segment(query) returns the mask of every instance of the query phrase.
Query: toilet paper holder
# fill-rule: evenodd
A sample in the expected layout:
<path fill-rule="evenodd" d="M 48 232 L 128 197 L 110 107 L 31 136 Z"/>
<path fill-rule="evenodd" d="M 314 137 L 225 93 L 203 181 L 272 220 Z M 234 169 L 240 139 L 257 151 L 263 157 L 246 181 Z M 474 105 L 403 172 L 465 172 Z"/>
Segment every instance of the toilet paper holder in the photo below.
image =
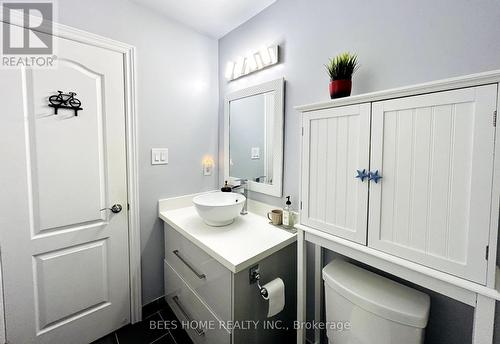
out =
<path fill-rule="evenodd" d="M 250 284 L 252 284 L 256 283 L 259 290 L 260 295 L 265 299 L 269 296 L 267 289 L 261 286 L 260 283 L 260 277 L 259 266 L 257 265 L 249 269 L 249 278 Z"/>

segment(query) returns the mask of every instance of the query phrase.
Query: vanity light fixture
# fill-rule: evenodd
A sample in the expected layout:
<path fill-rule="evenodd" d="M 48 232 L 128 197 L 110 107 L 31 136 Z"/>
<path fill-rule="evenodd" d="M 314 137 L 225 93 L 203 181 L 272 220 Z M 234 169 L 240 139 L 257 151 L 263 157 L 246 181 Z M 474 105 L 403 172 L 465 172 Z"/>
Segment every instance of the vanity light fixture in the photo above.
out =
<path fill-rule="evenodd" d="M 232 61 L 231 61 L 227 63 L 225 74 L 226 79 L 228 79 L 232 77 L 234 71 L 235 65 L 236 64 Z"/>
<path fill-rule="evenodd" d="M 270 46 L 264 47 L 257 51 L 241 57 L 237 58 L 236 62 L 231 61 L 227 62 L 225 76 L 228 81 L 231 81 L 254 72 L 276 64 L 279 62 L 279 45 L 272 45 Z"/>

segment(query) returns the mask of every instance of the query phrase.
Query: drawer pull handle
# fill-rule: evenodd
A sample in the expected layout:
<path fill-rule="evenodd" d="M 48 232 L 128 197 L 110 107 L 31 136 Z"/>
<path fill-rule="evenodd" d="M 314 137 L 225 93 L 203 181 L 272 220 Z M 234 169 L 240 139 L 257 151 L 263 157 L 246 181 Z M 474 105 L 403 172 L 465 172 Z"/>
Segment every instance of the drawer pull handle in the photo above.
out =
<path fill-rule="evenodd" d="M 190 323 L 194 321 L 189 315 L 181 303 L 178 296 L 175 296 L 172 298 L 175 303 L 188 322 Z M 201 336 L 205 334 L 205 331 L 199 328 L 195 328 L 194 330 L 195 330 L 198 336 Z"/>
<path fill-rule="evenodd" d="M 206 277 L 206 275 L 205 274 L 201 274 L 188 262 L 182 257 L 179 251 L 180 250 L 174 250 L 173 252 L 191 271 L 200 279 L 205 279 Z"/>

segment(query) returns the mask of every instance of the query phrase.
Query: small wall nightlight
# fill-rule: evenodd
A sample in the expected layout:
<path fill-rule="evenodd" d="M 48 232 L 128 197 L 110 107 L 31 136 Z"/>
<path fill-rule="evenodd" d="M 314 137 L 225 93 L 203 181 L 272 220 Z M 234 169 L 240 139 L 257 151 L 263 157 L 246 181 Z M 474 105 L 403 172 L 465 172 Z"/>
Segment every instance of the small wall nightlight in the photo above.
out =
<path fill-rule="evenodd" d="M 202 162 L 203 168 L 203 175 L 206 176 L 211 176 L 213 172 L 214 162 L 213 158 L 209 157 L 205 157 Z"/>
<path fill-rule="evenodd" d="M 279 62 L 279 45 L 272 45 L 270 46 L 264 47 L 257 51 L 250 53 L 243 57 L 238 57 L 236 62 L 230 61 L 227 63 L 225 75 L 226 79 L 230 81 L 276 64 Z"/>

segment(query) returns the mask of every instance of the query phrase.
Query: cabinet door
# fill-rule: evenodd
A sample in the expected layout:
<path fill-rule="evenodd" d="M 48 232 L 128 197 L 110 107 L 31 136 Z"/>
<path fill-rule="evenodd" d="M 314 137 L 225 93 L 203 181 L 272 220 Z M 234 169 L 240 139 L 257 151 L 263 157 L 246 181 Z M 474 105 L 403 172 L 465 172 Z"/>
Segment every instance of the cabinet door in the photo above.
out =
<path fill-rule="evenodd" d="M 367 215 L 368 199 L 368 181 L 356 178 L 357 170 L 369 172 L 370 104 L 356 105 L 316 111 L 304 114 L 303 119 L 304 132 L 303 136 L 302 167 L 302 200 L 301 223 L 355 242 L 366 244 Z"/>
<path fill-rule="evenodd" d="M 497 85 L 483 86 L 373 103 L 372 114 L 371 171 L 378 171 L 383 178 L 377 183 L 370 181 L 369 227 L 369 246 L 448 273 L 479 283 L 485 283 L 487 264 L 485 253 L 488 240 L 493 171 L 493 156 L 495 129 L 493 125 L 493 115 L 496 108 Z"/>

